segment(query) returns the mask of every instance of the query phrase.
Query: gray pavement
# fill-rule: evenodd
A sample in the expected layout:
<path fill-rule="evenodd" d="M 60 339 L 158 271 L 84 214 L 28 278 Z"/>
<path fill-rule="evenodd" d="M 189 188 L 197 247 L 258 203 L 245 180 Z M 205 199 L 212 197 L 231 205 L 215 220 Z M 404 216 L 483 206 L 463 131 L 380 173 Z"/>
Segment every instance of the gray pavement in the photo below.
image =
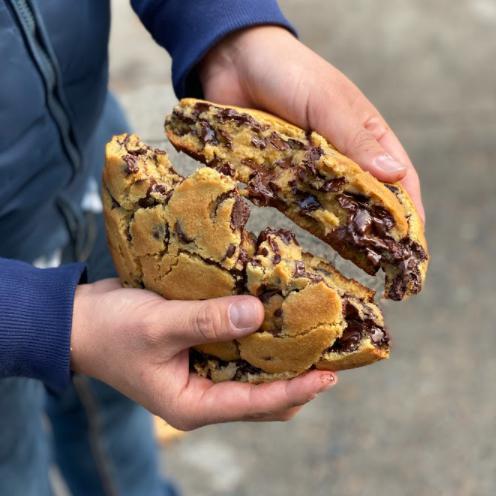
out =
<path fill-rule="evenodd" d="M 403 142 L 420 172 L 427 212 L 427 232 L 433 258 L 425 292 L 405 304 L 385 304 L 386 315 L 395 338 L 392 359 L 365 369 L 341 373 L 339 387 L 313 401 L 293 422 L 282 424 L 235 424 L 210 427 L 191 433 L 164 453 L 164 472 L 180 482 L 186 496 L 261 495 L 414 496 L 483 496 L 496 494 L 496 325 L 496 265 L 492 258 L 496 250 L 496 0 L 281 0 L 282 7 L 299 30 L 302 40 L 350 76 L 379 108 Z M 136 130 L 147 141 L 163 142 L 161 128 L 163 117 L 174 101 L 169 79 L 169 59 L 162 49 L 157 48 L 131 12 L 127 1 L 115 0 L 111 53 L 112 86 L 121 99 Z M 276 213 L 266 210 L 257 213 L 256 225 L 287 222 Z M 303 236 L 305 246 L 323 255 L 325 247 L 309 236 Z M 173 160 L 187 167 L 187 160 L 182 157 Z"/>

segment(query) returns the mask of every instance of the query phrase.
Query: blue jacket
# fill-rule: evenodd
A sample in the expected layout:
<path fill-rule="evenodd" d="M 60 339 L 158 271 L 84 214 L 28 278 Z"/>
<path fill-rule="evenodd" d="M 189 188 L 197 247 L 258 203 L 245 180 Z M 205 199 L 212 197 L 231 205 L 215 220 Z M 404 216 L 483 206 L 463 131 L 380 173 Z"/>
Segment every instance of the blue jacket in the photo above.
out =
<path fill-rule="evenodd" d="M 125 120 L 117 104 L 108 92 L 108 63 L 107 50 L 110 21 L 109 0 L 6 0 L 0 3 L 0 144 L 0 285 L 0 377 L 19 376 L 38 378 L 54 389 L 61 390 L 69 382 L 69 347 L 74 291 L 84 272 L 84 264 L 78 263 L 54 269 L 34 269 L 30 262 L 72 243 L 76 259 L 83 259 L 88 247 L 82 199 L 92 180 L 99 179 L 104 143 L 116 132 L 122 130 Z M 132 6 L 155 40 L 171 54 L 174 89 L 178 97 L 202 94 L 195 70 L 196 64 L 211 46 L 232 31 L 256 24 L 276 24 L 289 27 L 275 0 L 131 0 Z"/>

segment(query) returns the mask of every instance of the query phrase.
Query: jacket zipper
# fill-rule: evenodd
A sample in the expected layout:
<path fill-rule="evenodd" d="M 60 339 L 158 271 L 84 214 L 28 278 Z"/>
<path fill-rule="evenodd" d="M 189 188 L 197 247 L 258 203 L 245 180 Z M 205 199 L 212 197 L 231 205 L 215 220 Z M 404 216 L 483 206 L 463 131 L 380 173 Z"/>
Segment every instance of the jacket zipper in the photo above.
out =
<path fill-rule="evenodd" d="M 29 0 L 9 0 L 13 10 L 17 17 L 27 44 L 44 82 L 46 89 L 47 106 L 57 126 L 64 149 L 71 163 L 73 171 L 72 179 L 80 168 L 81 164 L 81 155 L 72 130 L 69 116 L 60 84 L 61 79 L 56 58 L 44 28 L 42 20 L 33 3 Z"/>

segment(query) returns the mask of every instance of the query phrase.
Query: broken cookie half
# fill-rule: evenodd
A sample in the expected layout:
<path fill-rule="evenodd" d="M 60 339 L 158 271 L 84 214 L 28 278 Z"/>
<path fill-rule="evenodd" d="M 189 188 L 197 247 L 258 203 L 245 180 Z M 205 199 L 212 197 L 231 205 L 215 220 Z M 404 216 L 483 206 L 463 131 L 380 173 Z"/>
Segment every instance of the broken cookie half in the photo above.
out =
<path fill-rule="evenodd" d="M 321 136 L 314 132 L 309 133 L 280 119 L 260 111 L 220 105 L 193 99 L 184 99 L 179 102 L 165 122 L 166 135 L 176 148 L 246 185 L 243 193 L 255 203 L 276 207 L 300 226 L 328 243 L 341 255 L 350 260 L 371 275 L 382 269 L 385 274 L 385 297 L 395 300 L 401 300 L 421 290 L 427 272 L 428 256 L 422 223 L 409 196 L 400 184 L 383 184 L 337 151 Z"/>
<path fill-rule="evenodd" d="M 148 147 L 134 135 L 122 135 L 114 137 L 106 149 L 106 162 L 103 177 L 104 212 L 110 250 L 123 285 L 150 289 L 169 299 L 203 299 L 238 294 L 251 294 L 260 298 L 266 311 L 262 327 L 251 335 L 229 342 L 200 345 L 191 353 L 191 363 L 198 373 L 215 381 L 236 380 L 257 383 L 296 376 L 312 368 L 336 370 L 366 365 L 389 356 L 389 339 L 381 312 L 373 301 L 374 293 L 353 280 L 347 279 L 324 260 L 303 252 L 294 235 L 290 231 L 266 229 L 256 237 L 245 229 L 249 214 L 249 207 L 238 191 L 236 181 L 231 177 L 208 167 L 201 168 L 185 179 L 175 172 L 164 152 Z"/>

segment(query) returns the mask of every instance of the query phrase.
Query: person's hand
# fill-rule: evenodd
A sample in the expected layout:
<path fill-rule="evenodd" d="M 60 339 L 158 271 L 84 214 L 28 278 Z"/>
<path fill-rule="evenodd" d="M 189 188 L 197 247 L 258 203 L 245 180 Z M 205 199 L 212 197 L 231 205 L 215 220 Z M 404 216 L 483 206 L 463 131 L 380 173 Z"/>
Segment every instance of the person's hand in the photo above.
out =
<path fill-rule="evenodd" d="M 108 279 L 92 284 L 79 286 L 76 291 L 71 340 L 71 366 L 74 372 L 89 375 L 107 383 L 169 422 L 172 426 L 186 431 L 208 424 L 239 420 L 288 420 L 306 403 L 311 400 L 320 392 L 333 386 L 338 379 L 332 372 L 314 370 L 292 380 L 259 385 L 228 382 L 216 384 L 189 372 L 188 348 L 196 344 L 229 340 L 249 334 L 259 328 L 263 319 L 263 306 L 257 298 L 250 296 L 237 296 L 201 301 L 168 301 L 149 291 L 138 289 L 122 289 L 117 279 Z"/>
<path fill-rule="evenodd" d="M 200 67 L 200 78 L 206 99 L 220 103 L 264 109 L 306 129 L 312 129 L 326 137 L 339 151 L 348 156 L 379 179 L 388 182 L 401 181 L 411 196 L 421 217 L 425 218 L 421 197 L 418 176 L 407 154 L 398 139 L 375 107 L 345 75 L 300 42 L 282 27 L 264 26 L 245 29 L 230 35 L 208 52 Z"/>

